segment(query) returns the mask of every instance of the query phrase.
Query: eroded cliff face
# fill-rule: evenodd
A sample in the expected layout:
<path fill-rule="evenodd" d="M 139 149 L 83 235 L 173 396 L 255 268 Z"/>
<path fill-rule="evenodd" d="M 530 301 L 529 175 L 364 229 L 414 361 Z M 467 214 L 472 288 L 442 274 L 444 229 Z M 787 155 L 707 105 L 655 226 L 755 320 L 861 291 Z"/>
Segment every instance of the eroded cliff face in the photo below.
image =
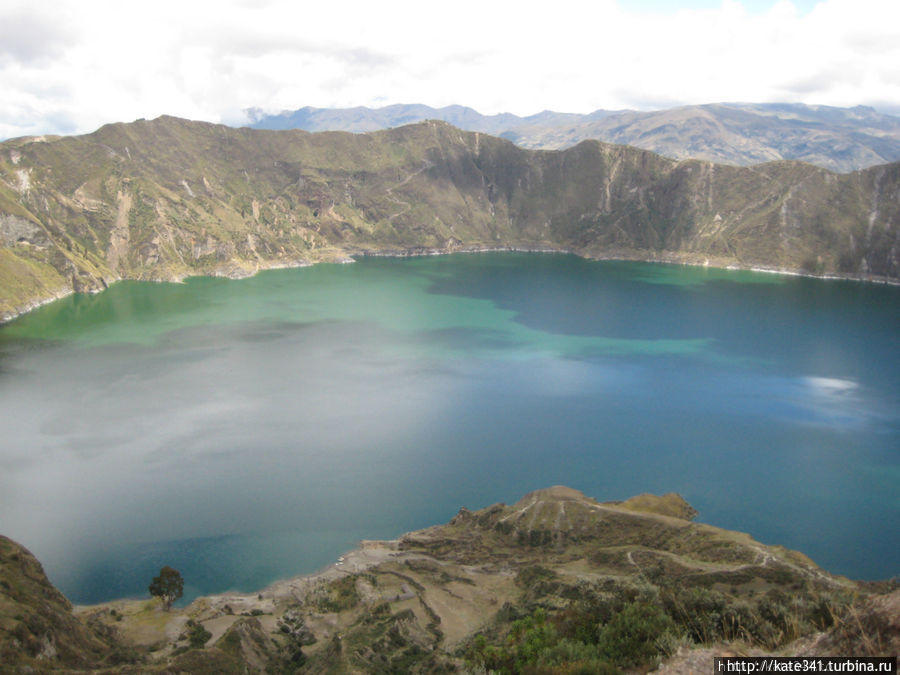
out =
<path fill-rule="evenodd" d="M 263 268 L 342 259 L 358 253 L 403 253 L 510 248 L 571 251 L 585 256 L 662 260 L 887 278 L 900 277 L 900 163 L 840 176 L 796 161 L 741 168 L 690 160 L 677 162 L 641 150 L 589 141 L 560 152 L 525 150 L 499 138 L 461 131 L 442 122 L 429 122 L 363 135 L 241 129 L 165 117 L 156 120 L 109 125 L 87 136 L 12 140 L 0 145 L 0 315 L 8 317 L 66 292 L 101 289 L 118 278 L 172 280 L 198 274 L 245 276 Z"/>

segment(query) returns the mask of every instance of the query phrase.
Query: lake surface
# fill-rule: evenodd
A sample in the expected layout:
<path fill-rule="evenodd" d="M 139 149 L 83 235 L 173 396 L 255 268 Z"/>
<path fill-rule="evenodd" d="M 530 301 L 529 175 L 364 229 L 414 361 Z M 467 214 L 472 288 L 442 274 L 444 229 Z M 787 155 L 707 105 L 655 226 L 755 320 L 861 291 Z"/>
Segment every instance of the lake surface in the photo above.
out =
<path fill-rule="evenodd" d="M 601 500 L 623 499 L 642 492 L 679 492 L 701 513 L 698 519 L 805 552 L 828 570 L 857 578 L 886 578 L 900 573 L 900 287 L 666 265 L 588 261 L 565 255 L 499 253 L 406 259 L 365 259 L 353 264 L 270 271 L 242 281 L 196 277 L 183 284 L 123 282 L 96 296 L 76 295 L 43 307 L 0 329 L 0 532 L 25 544 L 41 559 L 52 581 L 77 604 L 144 595 L 149 581 L 165 563 L 183 572 L 187 597 L 228 590 L 256 590 L 279 578 L 317 570 L 364 538 L 385 538 L 450 519 L 460 507 L 479 508 L 554 484 L 567 484 Z"/>

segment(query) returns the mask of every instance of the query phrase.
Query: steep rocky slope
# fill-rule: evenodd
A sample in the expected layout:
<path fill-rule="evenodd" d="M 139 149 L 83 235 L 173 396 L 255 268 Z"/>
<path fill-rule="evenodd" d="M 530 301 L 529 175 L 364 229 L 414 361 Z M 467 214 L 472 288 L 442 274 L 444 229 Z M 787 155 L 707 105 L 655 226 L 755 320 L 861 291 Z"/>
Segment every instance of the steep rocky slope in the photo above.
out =
<path fill-rule="evenodd" d="M 12 140 L 0 145 L 0 316 L 8 317 L 71 290 L 95 290 L 121 278 L 169 280 L 197 274 L 246 275 L 262 268 L 345 258 L 351 254 L 470 250 L 510 247 L 572 251 L 584 256 L 664 260 L 893 278 L 900 275 L 900 163 L 842 175 L 797 162 L 779 162 L 744 168 L 666 159 L 643 150 L 588 141 L 563 151 L 527 151 L 499 138 L 461 131 L 442 122 L 428 122 L 364 135 L 240 129 L 165 117 L 150 121 L 109 125 L 87 136 Z"/>
<path fill-rule="evenodd" d="M 447 672 L 463 670 L 509 672 L 642 672 L 660 662 L 675 664 L 665 672 L 679 672 L 679 664 L 708 663 L 710 655 L 723 653 L 894 654 L 900 641 L 896 583 L 864 584 L 829 575 L 800 553 L 756 542 L 747 535 L 689 521 L 695 511 L 678 495 L 645 495 L 620 503 L 601 503 L 565 486 L 531 492 L 514 505 L 497 504 L 477 511 L 462 510 L 447 524 L 412 533 L 390 542 L 366 542 L 320 574 L 282 581 L 259 593 L 211 596 L 166 614 L 156 601 L 120 601 L 78 609 L 76 619 L 33 562 L 19 566 L 23 550 L 8 543 L 0 551 L 0 565 L 6 584 L 0 588 L 0 643 L 7 666 L 126 672 Z M 54 629 L 32 629 L 35 613 Z"/>
<path fill-rule="evenodd" d="M 0 534 L 0 665 L 49 663 L 59 667 L 77 668 L 95 666 L 101 663 L 115 663 L 120 652 L 110 631 L 101 625 L 91 625 L 73 616 L 71 603 L 47 580 L 41 565 L 28 550 Z"/>

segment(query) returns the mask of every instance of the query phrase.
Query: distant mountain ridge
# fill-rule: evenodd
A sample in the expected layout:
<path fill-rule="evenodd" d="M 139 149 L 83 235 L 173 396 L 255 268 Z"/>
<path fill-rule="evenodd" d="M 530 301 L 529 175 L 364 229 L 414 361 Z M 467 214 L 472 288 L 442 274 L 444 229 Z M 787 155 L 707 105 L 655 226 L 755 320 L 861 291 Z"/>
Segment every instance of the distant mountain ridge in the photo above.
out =
<path fill-rule="evenodd" d="M 247 111 L 253 121 L 250 126 L 254 128 L 275 130 L 300 129 L 313 132 L 320 131 L 345 131 L 361 133 L 396 127 L 432 119 L 443 121 L 465 130 L 500 135 L 518 127 L 530 125 L 556 126 L 596 119 L 614 113 L 610 111 L 598 111 L 589 115 L 570 113 L 560 113 L 548 110 L 529 116 L 522 117 L 511 113 L 484 115 L 469 107 L 458 105 L 453 105 L 437 108 L 421 104 L 396 104 L 377 108 L 360 106 L 351 108 L 318 108 L 309 106 L 275 115 L 268 115 L 258 109 L 251 109 Z"/>
<path fill-rule="evenodd" d="M 508 113 L 484 116 L 471 108 L 458 105 L 435 108 L 420 104 L 387 106 L 379 108 L 360 107 L 339 109 L 306 107 L 270 116 L 257 109 L 248 110 L 253 128 L 367 132 L 433 119 L 445 121 L 462 129 L 501 136 L 527 149 L 564 149 L 588 138 L 637 147 L 677 159 L 693 158 L 743 166 L 783 159 L 803 161 L 842 173 L 900 160 L 900 117 L 882 114 L 867 106 L 845 108 L 788 103 L 721 103 L 678 107 L 659 111 L 599 110 L 586 114 L 547 111 L 524 117 Z"/>

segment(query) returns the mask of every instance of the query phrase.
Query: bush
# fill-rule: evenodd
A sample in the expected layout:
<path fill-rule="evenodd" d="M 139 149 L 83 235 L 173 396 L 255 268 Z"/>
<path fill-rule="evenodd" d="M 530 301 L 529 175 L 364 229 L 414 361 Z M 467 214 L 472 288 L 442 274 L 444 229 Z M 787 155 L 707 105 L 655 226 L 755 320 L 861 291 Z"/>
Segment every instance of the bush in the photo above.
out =
<path fill-rule="evenodd" d="M 659 644 L 665 634 L 675 632 L 675 625 L 669 616 L 657 606 L 638 601 L 628 605 L 600 630 L 598 638 L 598 650 L 602 656 L 623 668 L 636 667 L 649 662 L 660 654 Z"/>
<path fill-rule="evenodd" d="M 187 626 L 186 636 L 191 648 L 202 648 L 212 636 L 211 632 L 206 629 L 202 624 L 189 619 Z"/>
<path fill-rule="evenodd" d="M 335 580 L 329 584 L 326 596 L 317 598 L 315 603 L 318 611 L 327 612 L 340 612 L 351 608 L 357 605 L 361 599 L 356 588 L 356 575 L 351 575 Z"/>
<path fill-rule="evenodd" d="M 584 593 L 581 601 L 572 603 L 566 608 L 554 616 L 553 620 L 558 633 L 562 637 L 582 642 L 596 644 L 598 637 L 598 626 L 608 623 L 614 615 L 623 609 L 627 602 L 621 598 L 616 596 Z"/>
<path fill-rule="evenodd" d="M 532 615 L 514 622 L 502 646 L 489 645 L 484 635 L 477 636 L 467 654 L 467 658 L 473 669 L 506 674 L 571 673 L 591 673 L 604 675 L 618 672 L 616 668 L 602 658 L 595 644 L 559 636 L 554 621 L 549 621 L 545 611 L 539 608 Z"/>
<path fill-rule="evenodd" d="M 539 565 L 532 565 L 521 569 L 516 573 L 515 583 L 523 588 L 527 588 L 539 582 L 555 580 L 558 576 L 554 571 Z"/>
<path fill-rule="evenodd" d="M 728 603 L 728 599 L 720 592 L 703 588 L 693 588 L 673 593 L 666 593 L 663 599 L 664 605 L 668 613 L 686 631 L 693 641 L 700 643 L 714 642 L 722 637 L 723 614 Z"/>

